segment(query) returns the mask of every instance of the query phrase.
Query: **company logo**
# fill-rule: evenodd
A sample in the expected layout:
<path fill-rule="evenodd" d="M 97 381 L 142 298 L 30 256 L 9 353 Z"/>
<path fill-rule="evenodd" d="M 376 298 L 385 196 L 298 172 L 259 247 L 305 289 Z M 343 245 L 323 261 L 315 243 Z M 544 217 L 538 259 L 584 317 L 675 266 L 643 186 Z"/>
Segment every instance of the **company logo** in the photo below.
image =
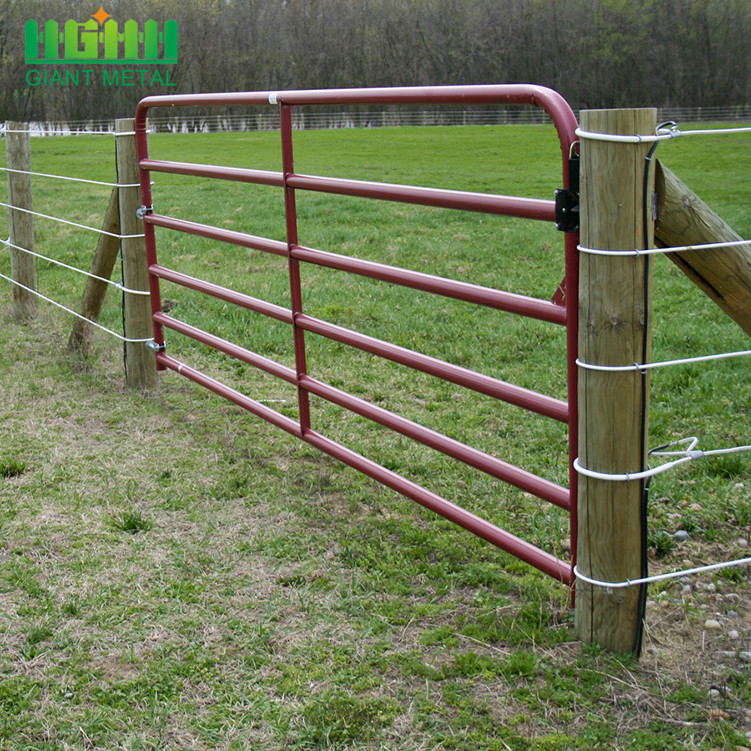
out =
<path fill-rule="evenodd" d="M 28 20 L 25 25 L 25 63 L 35 65 L 81 65 L 104 64 L 133 65 L 177 63 L 178 43 L 177 21 L 170 19 L 165 21 L 161 32 L 157 22 L 150 19 L 145 22 L 141 31 L 138 22 L 131 20 L 125 21 L 121 32 L 118 23 L 101 8 L 86 22 L 66 21 L 61 32 L 57 21 L 49 20 L 41 28 L 36 20 Z"/>

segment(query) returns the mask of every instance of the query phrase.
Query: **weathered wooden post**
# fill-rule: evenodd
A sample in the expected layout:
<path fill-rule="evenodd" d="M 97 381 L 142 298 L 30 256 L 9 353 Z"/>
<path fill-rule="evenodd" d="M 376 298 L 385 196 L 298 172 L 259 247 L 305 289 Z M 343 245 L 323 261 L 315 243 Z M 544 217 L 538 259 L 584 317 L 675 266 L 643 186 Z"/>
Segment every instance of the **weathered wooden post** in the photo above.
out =
<path fill-rule="evenodd" d="M 617 256 L 580 253 L 579 332 L 579 360 L 586 365 L 579 370 L 579 462 L 582 468 L 605 474 L 637 473 L 645 468 L 649 397 L 649 375 L 638 371 L 605 372 L 585 366 L 627 366 L 648 361 L 651 344 L 651 272 L 649 256 Z M 581 136 L 580 241 L 583 248 L 612 251 L 641 249 L 652 242 L 652 172 L 645 191 L 645 171 L 651 143 L 597 141 Z M 596 581 L 617 583 L 642 577 L 644 549 L 642 539 L 644 482 L 640 481 L 616 481 L 580 475 L 578 505 L 578 571 Z M 611 589 L 578 581 L 576 585 L 576 629 L 581 640 L 598 643 L 615 652 L 638 652 L 642 643 L 642 587 Z M 581 131 L 631 136 L 655 133 L 656 109 L 636 110 L 594 110 L 581 112 Z"/>
<path fill-rule="evenodd" d="M 666 254 L 684 273 L 737 323 L 747 334 L 751 335 L 751 243 L 709 250 L 703 249 Z M 655 240 L 660 247 L 689 246 L 725 242 L 737 243 L 743 239 L 667 168 L 657 161 L 656 188 L 658 199 L 658 217 L 655 229 Z"/>
<path fill-rule="evenodd" d="M 118 255 L 120 242 L 118 235 L 120 235 L 119 209 L 118 204 L 119 199 L 117 186 L 112 191 L 96 250 L 82 298 L 79 314 L 85 318 L 94 321 L 98 319 L 108 286 L 104 279 L 110 279 Z M 81 318 L 76 318 L 68 343 L 68 350 L 86 352 L 89 348 L 93 327 Z"/>
<path fill-rule="evenodd" d="M 36 291 L 36 269 L 35 258 L 24 250 L 34 251 L 33 217 L 31 213 L 9 209 L 10 242 L 24 251 L 10 246 L 11 270 L 11 278 L 18 284 L 13 284 L 13 313 L 15 318 L 20 321 L 35 317 L 37 313 L 37 304 L 36 297 L 31 290 Z M 27 123 L 13 122 L 8 121 L 6 125 L 6 140 L 8 179 L 8 203 L 21 209 L 32 210 L 32 184 L 31 175 L 30 136 Z"/>
<path fill-rule="evenodd" d="M 126 118 L 116 120 L 116 155 L 118 180 L 120 231 L 123 236 L 143 235 L 143 225 L 136 213 L 140 207 L 139 173 L 133 119 Z M 148 291 L 148 269 L 144 237 L 122 237 L 121 250 L 124 287 L 129 290 Z M 125 367 L 127 384 L 133 388 L 149 389 L 157 386 L 155 355 L 142 342 L 125 342 Z M 153 333 L 149 296 L 125 292 L 124 297 L 124 332 L 127 339 L 148 339 Z"/>

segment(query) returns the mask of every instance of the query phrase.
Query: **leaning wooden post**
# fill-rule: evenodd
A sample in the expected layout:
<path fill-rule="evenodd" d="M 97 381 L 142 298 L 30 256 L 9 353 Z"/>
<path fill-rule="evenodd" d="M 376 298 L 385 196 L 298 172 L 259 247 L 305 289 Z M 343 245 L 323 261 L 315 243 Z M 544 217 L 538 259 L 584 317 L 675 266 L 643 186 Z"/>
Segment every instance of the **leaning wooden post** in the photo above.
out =
<path fill-rule="evenodd" d="M 627 366 L 649 360 L 651 342 L 651 264 L 648 257 L 601 255 L 580 253 L 579 332 L 579 358 L 582 363 L 597 366 Z M 651 144 L 595 140 L 581 136 L 580 241 L 583 248 L 612 251 L 641 249 L 652 242 L 652 172 L 645 193 L 644 178 Z M 649 375 L 636 371 L 609 372 L 579 367 L 579 463 L 582 468 L 605 474 L 637 473 L 645 468 L 649 397 Z M 622 582 L 643 576 L 644 486 L 642 480 L 616 481 L 580 475 L 578 505 L 578 571 L 599 582 Z M 612 589 L 585 583 L 579 578 L 576 585 L 576 625 L 579 638 L 617 652 L 639 652 L 641 644 L 643 588 Z M 584 132 L 635 136 L 655 133 L 656 109 L 632 110 L 597 110 L 581 112 L 581 127 Z"/>
<path fill-rule="evenodd" d="M 702 249 L 666 254 L 684 273 L 735 321 L 747 334 L 751 335 L 751 242 L 730 247 L 716 248 L 712 250 Z M 658 200 L 658 217 L 655 228 L 655 242 L 660 247 L 689 246 L 725 242 L 735 243 L 743 239 L 667 168 L 657 161 L 655 175 Z"/>
<path fill-rule="evenodd" d="M 116 153 L 119 201 L 120 231 L 123 236 L 120 247 L 122 260 L 123 284 L 126 290 L 149 291 L 149 279 L 145 245 L 143 235 L 143 225 L 137 214 L 140 204 L 139 173 L 133 119 L 125 118 L 116 120 L 116 133 L 125 135 L 116 135 Z M 149 389 L 157 386 L 157 376 L 154 352 L 148 349 L 143 342 L 125 342 L 125 367 L 127 384 L 133 388 Z M 150 301 L 149 297 L 125 291 L 124 296 L 124 331 L 126 339 L 149 339 L 153 334 Z"/>
<path fill-rule="evenodd" d="M 82 298 L 79 314 L 82 318 L 76 318 L 68 343 L 68 350 L 73 351 L 88 352 L 94 327 L 87 323 L 85 319 L 97 321 L 104 301 L 108 285 L 105 280 L 109 280 L 115 265 L 119 251 L 120 241 L 118 235 L 122 234 L 120 230 L 118 200 L 118 187 L 112 190 L 96 250 Z"/>
<path fill-rule="evenodd" d="M 10 243 L 18 247 L 10 247 L 11 269 L 11 278 L 17 283 L 13 285 L 13 315 L 18 320 L 27 320 L 36 316 L 37 312 L 36 290 L 36 270 L 35 257 L 26 251 L 34 251 L 33 217 L 30 213 L 9 209 Z M 8 203 L 21 209 L 32 210 L 32 186 L 31 175 L 30 136 L 27 123 L 6 122 L 6 140 L 8 179 Z"/>

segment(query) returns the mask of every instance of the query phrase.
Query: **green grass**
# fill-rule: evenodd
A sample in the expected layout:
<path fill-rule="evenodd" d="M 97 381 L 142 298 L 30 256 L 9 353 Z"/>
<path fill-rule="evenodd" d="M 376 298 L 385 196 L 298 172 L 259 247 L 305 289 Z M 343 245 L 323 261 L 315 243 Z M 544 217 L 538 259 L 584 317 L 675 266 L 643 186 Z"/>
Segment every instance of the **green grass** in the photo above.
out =
<path fill-rule="evenodd" d="M 38 320 L 21 326 L 11 319 L 9 301 L 0 313 L 0 599 L 0 749 L 400 749 L 729 749 L 744 745 L 751 692 L 747 664 L 735 655 L 750 645 L 747 570 L 696 580 L 689 594 L 681 581 L 650 588 L 645 655 L 639 662 L 575 642 L 567 591 L 535 571 L 170 372 L 156 393 L 144 395 L 123 388 L 121 346 L 101 334 L 87 358 L 64 352 L 72 320 L 42 303 Z M 562 235 L 541 224 L 311 194 L 298 196 L 300 243 L 548 298 L 563 278 Z M 558 396 L 565 395 L 563 331 L 307 266 L 302 280 L 305 312 Z M 296 134 L 296 169 L 301 172 L 549 198 L 560 183 L 557 140 L 549 127 L 413 128 Z M 313 375 L 550 478 L 565 483 L 565 433 L 561 427 L 309 335 L 308 362 Z M 749 458 L 741 454 L 691 465 L 653 481 L 650 514 L 653 568 L 668 569 L 742 555 L 737 539 L 749 537 Z M 558 554 L 569 533 L 566 515 L 314 399 L 314 427 Z M 749 383 L 744 360 L 655 373 L 651 421 L 652 445 L 696 433 L 704 449 L 749 442 Z M 748 348 L 747 338 L 664 258 L 655 262 L 655 358 Z M 281 239 L 285 234 L 280 191 L 154 175 L 156 211 Z M 746 238 L 751 232 L 747 198 L 748 140 L 679 140 L 660 146 L 659 157 Z M 290 300 L 284 260 L 160 230 L 159 262 L 283 305 Z M 293 365 L 289 328 L 165 284 L 164 297 L 177 301 L 171 314 Z M 278 133 L 153 136 L 152 156 L 279 169 Z M 295 394 L 287 386 L 168 332 L 168 351 L 295 418 Z M 34 170 L 113 181 L 111 138 L 34 139 Z M 36 210 L 99 226 L 108 190 L 33 179 Z M 97 237 L 38 221 L 37 250 L 87 269 Z M 39 291 L 77 308 L 82 278 L 39 262 Z M 109 295 L 102 322 L 117 329 L 121 316 L 117 295 Z M 705 620 L 719 616 L 725 625 L 720 632 L 703 629 Z M 687 543 L 669 537 L 678 525 L 691 532 Z"/>

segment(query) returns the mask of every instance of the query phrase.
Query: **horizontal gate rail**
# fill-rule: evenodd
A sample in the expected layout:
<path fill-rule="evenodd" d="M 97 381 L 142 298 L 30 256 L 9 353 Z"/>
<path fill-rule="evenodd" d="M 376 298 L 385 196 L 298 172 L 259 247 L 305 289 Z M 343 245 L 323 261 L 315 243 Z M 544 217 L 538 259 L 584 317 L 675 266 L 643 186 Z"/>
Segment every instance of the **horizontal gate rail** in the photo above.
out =
<path fill-rule="evenodd" d="M 299 423 L 289 418 L 232 388 L 163 353 L 158 353 L 157 358 L 158 363 L 184 376 L 263 419 L 297 437 L 410 499 L 415 501 L 481 538 L 521 559 L 555 579 L 570 585 L 574 581 L 570 563 L 559 559 L 507 531 L 502 529 L 415 483 L 310 429 L 301 432 Z"/>
<path fill-rule="evenodd" d="M 209 333 L 162 313 L 158 313 L 153 315 L 156 322 L 215 349 L 253 366 L 293 385 L 297 385 L 298 380 L 295 370 L 215 335 Z"/>
<path fill-rule="evenodd" d="M 305 175 L 291 173 L 286 176 L 281 172 L 225 167 L 148 159 L 141 162 L 141 168 L 158 172 L 203 177 L 270 186 L 295 188 L 313 191 L 451 209 L 472 211 L 546 221 L 555 221 L 555 202 L 550 200 L 505 196 L 453 190 Z"/>
<path fill-rule="evenodd" d="M 474 193 L 470 192 L 342 179 L 301 175 L 292 173 L 287 175 L 286 182 L 287 187 L 349 196 L 391 201 L 449 209 L 472 211 L 546 221 L 555 221 L 555 205 L 553 201 Z"/>
<path fill-rule="evenodd" d="M 568 188 L 568 161 L 575 140 L 576 120 L 565 100 L 547 88 L 524 85 L 459 86 L 181 95 L 148 97 L 138 105 L 136 124 L 155 340 L 157 367 L 172 369 L 509 552 L 564 583 L 573 584 L 573 562 L 563 561 L 312 429 L 308 396 L 319 397 L 571 512 L 572 548 L 575 552 L 576 508 L 576 474 L 571 465 L 576 453 L 576 351 L 578 270 L 575 233 L 565 234 L 565 300 L 553 302 L 305 246 L 298 241 L 295 191 L 301 190 L 554 222 L 555 201 L 300 174 L 294 173 L 291 106 L 326 104 L 473 103 L 541 106 L 551 117 L 559 135 L 563 166 L 563 187 Z M 299 263 L 313 264 L 567 327 L 567 402 L 305 314 L 300 283 Z M 561 486 L 312 377 L 307 371 L 304 333 L 316 334 L 569 425 L 569 489 Z M 149 159 L 145 117 L 153 107 L 198 106 L 244 106 L 265 104 L 279 107 L 283 168 L 282 172 Z M 287 236 L 283 242 L 152 212 L 150 172 L 225 180 L 284 189 Z M 178 231 L 287 258 L 292 304 L 287 308 L 160 266 L 156 257 L 155 227 Z M 159 280 L 171 282 L 291 325 L 296 365 L 291 368 L 161 312 Z M 299 420 L 293 419 L 168 355 L 164 350 L 164 328 L 198 341 L 292 385 L 297 388 Z"/>
<path fill-rule="evenodd" d="M 562 422 L 568 422 L 568 406 L 566 402 L 447 362 L 304 314 L 294 317 L 289 309 L 153 264 L 148 270 L 154 276 L 235 304 L 246 309 L 289 323 L 332 340 L 348 345 L 422 372 L 438 377 L 469 389 Z M 154 322 L 174 329 L 175 318 L 155 312 Z"/>
<path fill-rule="evenodd" d="M 210 165 L 147 159 L 143 159 L 139 162 L 142 169 L 164 173 L 203 177 L 278 187 L 284 187 L 284 174 L 279 172 L 223 166 L 219 167 Z"/>
<path fill-rule="evenodd" d="M 286 323 L 293 324 L 293 317 L 291 311 L 287 308 L 202 280 L 196 278 L 189 275 L 156 265 L 151 265 L 148 270 L 154 276 L 237 305 L 244 308 L 267 316 Z"/>
<path fill-rule="evenodd" d="M 387 104 L 482 104 L 535 106 L 544 110 L 551 118 L 559 131 L 565 131 L 564 136 L 572 135 L 577 126 L 575 115 L 565 100 L 556 92 L 546 87 L 527 84 L 482 84 L 462 86 L 379 87 L 356 89 L 288 90 L 282 91 L 232 92 L 178 95 L 150 96 L 140 102 L 136 115 L 136 120 L 150 108 L 183 106 L 222 107 L 268 105 L 292 106 L 301 105 Z"/>
<path fill-rule="evenodd" d="M 299 246 L 293 246 L 290 250 L 290 255 L 294 258 L 318 265 L 339 270 L 468 302 L 557 324 L 566 325 L 566 311 L 564 307 L 548 301 L 459 281 L 393 266 L 342 255 L 327 251 Z"/>
<path fill-rule="evenodd" d="M 562 487 L 439 433 L 308 376 L 304 376 L 298 380 L 295 370 L 188 324 L 163 313 L 155 313 L 154 320 L 158 323 L 242 361 L 254 366 L 293 385 L 298 385 L 306 390 L 418 441 L 428 446 L 565 509 L 570 509 L 569 490 Z"/>
<path fill-rule="evenodd" d="M 568 421 L 567 404 L 559 400 L 476 372 L 355 331 L 302 314 L 295 317 L 296 325 L 301 328 L 376 355 L 478 392 L 564 422 Z"/>
<path fill-rule="evenodd" d="M 303 376 L 299 381 L 301 388 L 417 441 L 434 449 L 565 509 L 570 509 L 569 490 L 456 440 L 421 425 L 309 376 Z M 294 385 L 298 384 L 298 379 L 295 370 L 174 318 L 163 313 L 153 315 L 156 322 Z"/>
<path fill-rule="evenodd" d="M 263 251 L 282 256 L 288 256 L 288 247 L 287 243 L 231 230 L 216 227 L 186 220 L 155 214 L 148 214 L 143 218 L 146 224 L 180 231 L 248 248 Z"/>
<path fill-rule="evenodd" d="M 527 562 L 556 579 L 569 584 L 573 582 L 569 564 L 458 506 L 414 483 L 386 468 L 324 437 L 312 430 L 307 430 L 302 439 L 385 485 L 428 508 L 487 541 Z"/>
<path fill-rule="evenodd" d="M 148 214 L 144 219 L 147 224 L 188 233 L 282 256 L 289 256 L 315 264 L 452 298 L 561 325 L 566 323 L 566 308 L 549 301 L 481 286 L 393 266 L 345 256 L 327 251 L 295 245 L 290 248 L 287 243 L 244 233 L 157 214 Z"/>
<path fill-rule="evenodd" d="M 568 406 L 566 402 L 528 389 L 523 388 L 369 336 L 304 315 L 293 317 L 290 310 L 180 273 L 154 264 L 149 271 L 155 276 L 211 295 L 254 311 L 298 326 L 320 335 L 363 350 L 476 391 L 562 422 L 568 422 Z M 517 313 L 531 309 L 538 311 L 543 305 L 556 312 L 556 317 L 565 315 L 565 309 L 552 303 L 463 283 L 456 283 L 475 292 L 473 302 L 483 305 L 488 298 L 497 304 L 490 306 Z M 167 218 L 158 215 L 147 215 L 145 223 L 179 229 L 195 234 L 258 249 L 262 238 L 226 230 L 210 231 L 214 228 L 182 220 Z M 452 280 L 420 274 L 428 281 L 418 286 L 416 278 L 410 287 L 440 293 L 430 288 Z M 367 261 L 373 275 L 383 278 L 403 270 Z M 302 256 L 319 258 L 323 251 L 297 247 L 290 252 L 294 258 L 299 250 Z M 457 299 L 467 300 L 455 289 Z M 411 278 L 419 272 L 404 272 Z"/>
<path fill-rule="evenodd" d="M 299 438 L 304 438 L 298 422 L 224 384 L 217 380 L 161 352 L 156 355 L 158 364 L 164 368 L 169 368 L 203 386 L 263 419 L 293 435 Z"/>
<path fill-rule="evenodd" d="M 571 509 L 568 489 L 564 488 L 496 458 L 476 449 L 393 413 L 385 409 L 308 376 L 303 376 L 300 380 L 300 386 L 308 391 L 397 432 L 467 464 L 565 509 Z"/>

